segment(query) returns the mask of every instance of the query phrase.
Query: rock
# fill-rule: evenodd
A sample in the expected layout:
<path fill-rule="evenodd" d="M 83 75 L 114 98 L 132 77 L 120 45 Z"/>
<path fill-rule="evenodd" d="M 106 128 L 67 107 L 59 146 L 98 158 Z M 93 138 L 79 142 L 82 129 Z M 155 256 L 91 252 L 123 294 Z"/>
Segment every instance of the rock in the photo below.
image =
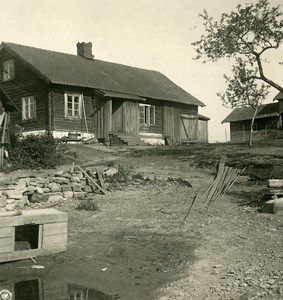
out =
<path fill-rule="evenodd" d="M 84 191 L 88 193 L 92 193 L 92 189 L 91 186 L 86 185 L 85 187 L 84 185 Z"/>
<path fill-rule="evenodd" d="M 48 187 L 49 188 L 51 192 L 60 192 L 61 190 L 61 185 L 57 183 L 53 182 L 49 184 Z"/>
<path fill-rule="evenodd" d="M 0 208 L 7 206 L 6 205 L 6 199 L 7 199 L 5 195 L 1 195 L 0 200 Z"/>
<path fill-rule="evenodd" d="M 26 179 L 22 179 L 24 178 L 20 179 L 19 180 L 16 185 L 16 189 L 19 190 L 25 190 L 27 186 L 27 182 Z"/>
<path fill-rule="evenodd" d="M 265 202 L 262 208 L 262 212 L 265 213 L 271 213 L 275 214 L 280 211 L 283 211 L 283 198 L 280 198 L 276 199 L 270 200 L 266 202 Z"/>
<path fill-rule="evenodd" d="M 14 190 L 6 190 L 5 193 L 7 197 L 8 198 L 17 199 L 21 199 L 23 195 L 22 191 Z"/>
<path fill-rule="evenodd" d="M 15 210 L 15 203 L 11 203 L 13 204 L 7 204 L 6 207 L 6 211 L 11 211 Z"/>
<path fill-rule="evenodd" d="M 66 198 L 73 198 L 74 196 L 74 192 L 72 191 L 67 191 L 63 192 L 63 197 Z"/>
<path fill-rule="evenodd" d="M 72 191 L 72 189 L 71 185 L 67 184 L 69 185 L 64 185 L 66 184 L 62 185 L 61 184 L 61 188 L 62 192 L 71 191 Z"/>
<path fill-rule="evenodd" d="M 37 186 L 38 183 L 35 181 L 30 181 L 29 185 L 32 186 Z"/>
<path fill-rule="evenodd" d="M 68 179 L 64 177 L 54 177 L 53 181 L 59 184 L 68 184 L 70 182 L 69 179 Z"/>
<path fill-rule="evenodd" d="M 50 191 L 50 189 L 46 187 L 41 189 L 43 190 L 44 193 L 49 193 Z"/>
<path fill-rule="evenodd" d="M 48 178 L 37 177 L 36 180 L 37 183 L 40 184 L 48 184 L 49 182 Z"/>
<path fill-rule="evenodd" d="M 81 192 L 82 190 L 82 185 L 77 183 L 73 183 L 72 186 L 71 184 L 73 192 Z"/>
<path fill-rule="evenodd" d="M 47 194 L 41 194 L 43 195 L 37 194 L 33 194 L 29 199 L 30 202 L 33 203 L 40 202 L 44 202 L 48 201 L 49 195 Z"/>
<path fill-rule="evenodd" d="M 63 200 L 63 199 L 62 195 L 51 195 L 50 197 L 49 195 L 48 202 L 59 202 Z"/>
<path fill-rule="evenodd" d="M 80 183 L 80 178 L 77 176 L 72 176 L 70 180 L 72 181 L 70 182 L 75 182 Z"/>
<path fill-rule="evenodd" d="M 62 174 L 62 178 L 63 177 L 70 179 L 71 178 L 71 174 L 65 172 L 65 173 Z"/>
<path fill-rule="evenodd" d="M 15 208 L 19 209 L 23 209 L 25 205 L 25 201 L 21 200 L 17 200 L 16 202 L 15 200 Z"/>
<path fill-rule="evenodd" d="M 8 198 L 6 201 L 6 204 L 11 204 L 15 203 L 15 199 Z"/>
<path fill-rule="evenodd" d="M 39 194 L 44 194 L 44 192 L 43 188 L 39 187 L 37 187 L 36 192 Z"/>
<path fill-rule="evenodd" d="M 108 168 L 108 169 L 104 171 L 104 174 L 107 176 L 112 176 L 116 174 L 117 172 L 118 174 L 118 169 L 113 167 L 112 167 Z"/>
<path fill-rule="evenodd" d="M 56 171 L 58 172 L 54 173 L 54 176 L 57 177 L 61 177 L 63 175 L 64 171 Z"/>
<path fill-rule="evenodd" d="M 22 201 L 23 201 L 25 205 L 29 205 L 29 203 L 28 196 L 23 196 L 21 200 Z"/>
<path fill-rule="evenodd" d="M 74 192 L 73 195 L 74 193 L 73 197 L 76 198 L 81 198 L 86 197 L 86 193 L 84 192 Z"/>

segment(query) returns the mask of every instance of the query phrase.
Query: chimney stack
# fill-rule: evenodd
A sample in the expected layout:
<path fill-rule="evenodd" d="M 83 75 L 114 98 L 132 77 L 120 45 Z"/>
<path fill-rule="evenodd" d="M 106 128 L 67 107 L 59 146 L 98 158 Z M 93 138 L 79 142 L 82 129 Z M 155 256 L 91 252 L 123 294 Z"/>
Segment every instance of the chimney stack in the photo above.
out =
<path fill-rule="evenodd" d="M 83 42 L 78 42 L 77 45 L 77 55 L 83 58 L 88 59 L 93 59 L 94 57 L 92 53 L 92 43 L 90 42 L 87 43 Z"/>

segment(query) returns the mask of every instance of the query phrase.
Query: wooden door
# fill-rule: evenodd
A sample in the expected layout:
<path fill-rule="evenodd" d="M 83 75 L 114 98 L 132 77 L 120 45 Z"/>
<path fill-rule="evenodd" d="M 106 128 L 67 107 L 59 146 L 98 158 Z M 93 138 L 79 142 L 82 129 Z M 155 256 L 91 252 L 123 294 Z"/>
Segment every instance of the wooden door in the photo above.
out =
<path fill-rule="evenodd" d="M 181 119 L 180 127 L 181 140 L 185 141 L 186 140 L 197 140 L 198 131 L 198 127 L 197 125 L 198 121 L 197 116 L 193 115 L 183 114 L 180 115 Z"/>

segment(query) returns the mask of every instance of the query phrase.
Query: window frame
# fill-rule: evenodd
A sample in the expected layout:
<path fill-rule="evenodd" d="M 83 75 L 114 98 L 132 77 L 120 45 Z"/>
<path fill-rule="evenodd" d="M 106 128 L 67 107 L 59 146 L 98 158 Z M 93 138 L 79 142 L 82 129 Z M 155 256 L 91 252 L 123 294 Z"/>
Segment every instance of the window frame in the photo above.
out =
<path fill-rule="evenodd" d="M 15 64 L 14 60 L 8 60 L 4 62 L 3 61 L 2 70 L 2 81 L 5 82 L 6 82 L 15 78 Z"/>
<path fill-rule="evenodd" d="M 79 93 L 65 92 L 64 97 L 64 115 L 65 119 L 73 119 L 78 120 L 82 119 L 82 102 L 83 94 Z M 70 110 L 68 106 L 68 97 L 72 97 L 71 114 L 70 116 L 69 112 Z M 78 97 L 79 102 L 78 103 L 78 109 L 79 110 L 75 109 L 75 97 Z M 76 111 L 78 111 L 78 115 L 76 117 L 75 112 Z"/>
<path fill-rule="evenodd" d="M 141 112 L 141 108 L 143 108 L 143 122 L 141 122 L 141 113 L 140 116 L 140 125 L 143 126 L 154 126 L 156 123 L 156 113 L 155 106 L 153 105 L 141 103 L 139 103 L 139 112 Z"/>
<path fill-rule="evenodd" d="M 31 96 L 22 97 L 21 99 L 22 111 L 22 121 L 24 122 L 29 121 L 36 120 L 37 115 L 36 110 L 36 99 L 35 95 L 31 95 Z M 33 104 L 33 109 L 31 109 L 32 107 Z M 32 99 L 33 101 L 33 102 L 31 101 Z"/>

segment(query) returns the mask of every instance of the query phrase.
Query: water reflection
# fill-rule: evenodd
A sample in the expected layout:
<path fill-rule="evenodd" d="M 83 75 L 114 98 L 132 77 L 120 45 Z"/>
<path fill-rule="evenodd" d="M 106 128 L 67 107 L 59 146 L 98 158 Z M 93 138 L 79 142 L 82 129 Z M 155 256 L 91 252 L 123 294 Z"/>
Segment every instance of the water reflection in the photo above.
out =
<path fill-rule="evenodd" d="M 0 300 L 114 300 L 119 298 L 119 295 L 106 295 L 101 292 L 94 289 L 81 286 L 73 284 L 69 284 L 51 281 L 44 281 L 38 278 L 35 279 L 22 281 L 1 283 L 0 286 Z"/>

